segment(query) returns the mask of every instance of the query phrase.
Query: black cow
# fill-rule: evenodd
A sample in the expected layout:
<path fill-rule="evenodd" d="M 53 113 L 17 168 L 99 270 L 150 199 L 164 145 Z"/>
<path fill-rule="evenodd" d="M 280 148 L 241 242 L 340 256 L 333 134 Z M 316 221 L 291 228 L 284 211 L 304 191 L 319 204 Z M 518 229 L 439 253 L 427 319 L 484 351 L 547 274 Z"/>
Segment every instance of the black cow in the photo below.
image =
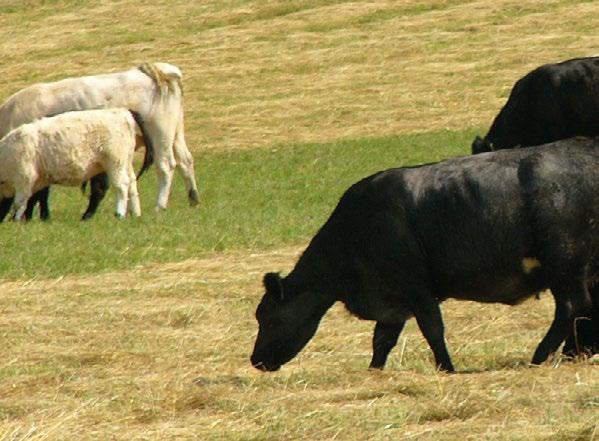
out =
<path fill-rule="evenodd" d="M 516 82 L 506 103 L 494 120 L 488 133 L 483 139 L 477 136 L 472 145 L 472 154 L 508 148 L 534 146 L 576 136 L 599 136 L 599 57 L 573 59 L 555 64 L 546 64 L 535 69 Z"/>
<path fill-rule="evenodd" d="M 353 185 L 343 196 L 331 216 L 312 240 L 292 271 L 284 279 L 274 272 L 264 275 L 265 293 L 256 311 L 259 330 L 250 362 L 261 370 L 276 370 L 295 356 L 313 336 L 323 315 L 337 301 L 343 302 L 349 311 L 360 318 L 376 321 L 373 364 L 382 365 L 407 319 L 414 316 L 434 354 L 436 366 L 445 371 L 454 370 L 444 339 L 444 328 L 439 305 L 446 298 L 515 304 L 550 287 L 556 305 L 555 318 L 534 354 L 532 364 L 543 363 L 563 342 L 577 317 L 586 316 L 591 306 L 589 290 L 599 279 L 599 140 L 576 138 L 547 146 L 511 150 L 453 159 L 425 166 L 394 169 L 377 173 Z"/>
<path fill-rule="evenodd" d="M 538 67 L 516 82 L 506 103 L 494 120 L 490 129 L 484 139 L 477 136 L 472 145 L 472 154 L 509 148 L 535 146 L 575 136 L 599 136 L 599 57 L 573 59 L 555 64 L 549 64 Z M 591 320 L 579 321 L 574 332 L 568 337 L 564 346 L 564 353 L 571 356 L 599 353 L 599 288 L 597 293 L 593 292 L 594 305 Z"/>

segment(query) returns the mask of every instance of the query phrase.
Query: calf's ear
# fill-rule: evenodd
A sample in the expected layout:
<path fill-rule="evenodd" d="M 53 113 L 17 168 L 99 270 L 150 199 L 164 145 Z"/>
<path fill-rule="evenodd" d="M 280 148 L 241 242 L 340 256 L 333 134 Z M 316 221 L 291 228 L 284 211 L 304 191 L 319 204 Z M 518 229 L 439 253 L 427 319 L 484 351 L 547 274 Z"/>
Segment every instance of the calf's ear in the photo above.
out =
<path fill-rule="evenodd" d="M 279 273 L 271 273 L 273 272 L 264 274 L 263 283 L 267 293 L 271 295 L 280 300 L 283 300 L 284 295 L 283 290 L 282 280 Z"/>

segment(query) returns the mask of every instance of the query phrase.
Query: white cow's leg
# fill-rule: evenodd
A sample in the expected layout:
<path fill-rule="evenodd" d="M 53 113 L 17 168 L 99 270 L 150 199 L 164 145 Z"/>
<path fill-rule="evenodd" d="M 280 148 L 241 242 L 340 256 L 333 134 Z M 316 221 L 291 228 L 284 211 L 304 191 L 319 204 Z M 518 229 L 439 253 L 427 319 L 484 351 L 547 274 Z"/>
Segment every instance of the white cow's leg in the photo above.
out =
<path fill-rule="evenodd" d="M 176 131 L 174 145 L 173 144 L 174 155 L 179 171 L 183 178 L 188 196 L 190 206 L 196 206 L 199 202 L 199 195 L 196 183 L 193 157 L 187 146 L 184 135 L 183 120 L 182 117 Z"/>
<path fill-rule="evenodd" d="M 139 217 L 141 214 L 141 210 L 136 177 L 132 164 L 129 168 L 129 187 L 128 191 L 129 207 L 130 212 L 132 216 Z"/>
<path fill-rule="evenodd" d="M 172 124 L 168 124 L 168 113 L 161 113 L 159 118 L 149 119 L 145 121 L 145 126 L 146 131 L 153 143 L 155 163 L 156 167 L 158 182 L 158 194 L 156 206 L 156 210 L 161 210 L 166 209 L 168 202 L 173 173 L 176 165 L 173 150 L 177 121 Z"/>
<path fill-rule="evenodd" d="M 156 163 L 158 178 L 159 189 L 158 194 L 156 209 L 158 211 L 166 209 L 168 201 L 173 174 L 174 168 L 173 164 L 165 158 L 159 158 Z"/>

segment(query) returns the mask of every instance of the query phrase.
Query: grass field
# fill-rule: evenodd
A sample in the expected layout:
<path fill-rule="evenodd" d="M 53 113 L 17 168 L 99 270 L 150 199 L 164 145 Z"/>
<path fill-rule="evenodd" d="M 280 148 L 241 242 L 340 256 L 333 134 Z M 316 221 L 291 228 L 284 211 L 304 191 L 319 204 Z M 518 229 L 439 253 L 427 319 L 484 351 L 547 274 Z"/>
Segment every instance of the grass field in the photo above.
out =
<path fill-rule="evenodd" d="M 0 0 L 0 100 L 32 82 L 127 69 L 144 61 L 161 60 L 176 64 L 184 70 L 186 134 L 194 154 L 202 207 L 187 208 L 181 180 L 175 180 L 169 209 L 163 213 L 152 212 L 157 186 L 151 172 L 141 183 L 143 217 L 117 223 L 111 194 L 91 222 L 78 222 L 87 200 L 75 189 L 53 189 L 51 223 L 0 224 L 0 440 L 386 440 L 390 439 L 439 440 L 599 440 L 599 365 L 588 360 L 568 362 L 559 358 L 534 369 L 527 365 L 554 312 L 549 294 L 514 308 L 448 301 L 443 307 L 450 351 L 460 375 L 435 373 L 430 351 L 414 323 L 409 323 L 384 372 L 367 372 L 373 324 L 356 320 L 336 305 L 325 318 L 315 338 L 298 357 L 276 374 L 260 374 L 248 361 L 257 328 L 253 313 L 262 293 L 261 280 L 264 271 L 289 271 L 305 245 L 329 214 L 343 191 L 356 180 L 382 168 L 428 162 L 467 153 L 473 136 L 486 130 L 516 79 L 539 64 L 598 53 L 599 4 L 587 1 L 346 1 L 324 0 L 258 1 L 235 0 L 219 1 Z"/>

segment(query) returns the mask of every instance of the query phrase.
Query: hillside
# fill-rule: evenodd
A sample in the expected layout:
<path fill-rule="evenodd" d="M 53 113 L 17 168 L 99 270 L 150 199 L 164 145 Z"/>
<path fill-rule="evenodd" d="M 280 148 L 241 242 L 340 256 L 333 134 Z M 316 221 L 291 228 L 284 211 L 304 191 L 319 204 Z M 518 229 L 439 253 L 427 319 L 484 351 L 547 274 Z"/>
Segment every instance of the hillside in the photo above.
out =
<path fill-rule="evenodd" d="M 326 0 L 256 1 L 211 1 L 193 2 L 174 0 L 152 2 L 92 0 L 3 0 L 0 4 L 0 53 L 2 57 L 0 99 L 28 84 L 71 76 L 121 70 L 148 60 L 164 60 L 181 66 L 185 75 L 188 142 L 195 150 L 266 147 L 283 143 L 325 142 L 445 128 L 456 130 L 472 127 L 487 128 L 516 79 L 539 64 L 598 53 L 597 4 L 593 2 L 552 1 L 526 2 L 511 0 L 488 1 L 417 0 L 363 2 Z"/>

